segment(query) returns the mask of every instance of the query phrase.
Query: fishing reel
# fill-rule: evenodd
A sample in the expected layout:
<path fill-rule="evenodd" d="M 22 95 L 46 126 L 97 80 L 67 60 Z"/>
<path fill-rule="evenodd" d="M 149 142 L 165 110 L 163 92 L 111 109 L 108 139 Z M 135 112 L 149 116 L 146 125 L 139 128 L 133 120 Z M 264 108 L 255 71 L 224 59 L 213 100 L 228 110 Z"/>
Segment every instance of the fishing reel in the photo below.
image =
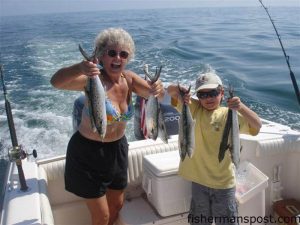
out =
<path fill-rule="evenodd" d="M 29 156 L 31 155 L 35 158 L 37 158 L 37 151 L 34 149 L 31 154 L 30 154 L 23 150 L 23 149 L 22 145 L 17 145 L 19 146 L 14 146 L 13 148 L 8 150 L 8 155 L 9 159 L 11 162 L 15 162 L 15 161 L 24 159 Z"/>

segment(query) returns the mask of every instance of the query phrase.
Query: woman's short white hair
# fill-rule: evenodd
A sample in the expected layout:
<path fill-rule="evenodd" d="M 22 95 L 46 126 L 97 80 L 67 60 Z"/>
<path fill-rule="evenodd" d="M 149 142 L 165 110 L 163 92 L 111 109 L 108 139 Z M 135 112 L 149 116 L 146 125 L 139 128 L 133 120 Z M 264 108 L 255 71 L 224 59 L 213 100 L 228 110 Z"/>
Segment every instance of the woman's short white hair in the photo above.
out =
<path fill-rule="evenodd" d="M 104 30 L 98 34 L 95 40 L 95 49 L 97 46 L 97 56 L 102 56 L 109 45 L 110 46 L 119 46 L 125 48 L 129 51 L 129 54 L 128 61 L 134 57 L 135 49 L 135 45 L 133 40 L 131 36 L 128 32 L 121 28 L 109 28 Z"/>

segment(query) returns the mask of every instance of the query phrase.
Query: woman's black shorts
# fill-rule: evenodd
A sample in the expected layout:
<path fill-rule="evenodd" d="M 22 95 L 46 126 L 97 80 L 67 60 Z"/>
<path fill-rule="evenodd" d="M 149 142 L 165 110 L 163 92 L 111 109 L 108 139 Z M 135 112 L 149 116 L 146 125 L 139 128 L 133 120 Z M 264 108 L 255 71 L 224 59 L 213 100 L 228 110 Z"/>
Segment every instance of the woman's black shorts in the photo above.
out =
<path fill-rule="evenodd" d="M 117 190 L 122 190 L 126 188 L 127 184 L 128 153 L 128 143 L 126 137 L 124 136 L 119 140 L 112 142 L 103 142 L 95 141 L 85 138 L 77 131 L 72 137 L 69 142 L 67 150 L 65 172 L 65 186 L 66 190 L 84 198 L 97 198 L 105 195 L 107 188 Z"/>

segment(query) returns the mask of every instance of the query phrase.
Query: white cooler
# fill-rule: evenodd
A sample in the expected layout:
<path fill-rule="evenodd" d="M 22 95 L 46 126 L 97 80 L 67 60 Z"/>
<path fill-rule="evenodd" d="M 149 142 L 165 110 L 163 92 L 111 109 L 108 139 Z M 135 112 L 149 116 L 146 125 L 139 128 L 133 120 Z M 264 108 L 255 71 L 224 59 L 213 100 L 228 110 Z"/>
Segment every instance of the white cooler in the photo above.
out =
<path fill-rule="evenodd" d="M 143 165 L 144 173 L 142 185 L 147 195 L 148 200 L 153 206 L 162 217 L 183 213 L 189 211 L 190 207 L 191 195 L 191 183 L 183 179 L 177 175 L 179 163 L 180 159 L 178 151 L 169 151 L 171 152 L 156 153 L 158 154 L 145 155 L 143 159 Z"/>

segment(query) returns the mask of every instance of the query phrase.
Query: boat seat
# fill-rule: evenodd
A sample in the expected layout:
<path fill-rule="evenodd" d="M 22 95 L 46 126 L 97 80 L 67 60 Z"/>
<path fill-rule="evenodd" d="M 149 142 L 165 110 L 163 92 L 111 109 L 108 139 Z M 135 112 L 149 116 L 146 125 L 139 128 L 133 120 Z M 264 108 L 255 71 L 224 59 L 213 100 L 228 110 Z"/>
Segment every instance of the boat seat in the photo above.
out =
<path fill-rule="evenodd" d="M 69 192 L 65 191 L 64 184 L 64 179 L 65 157 L 61 156 L 58 160 L 57 157 L 53 158 L 50 160 L 42 160 L 38 162 L 39 168 L 39 182 L 40 194 L 42 218 L 42 224 L 48 224 L 48 225 L 60 223 L 62 218 L 64 218 L 62 215 L 67 212 L 76 213 L 78 209 L 86 207 L 84 201 L 79 197 Z M 62 205 L 66 208 L 63 210 Z"/>
<path fill-rule="evenodd" d="M 65 191 L 64 180 L 65 161 L 65 157 L 60 157 L 59 160 L 53 160 L 52 158 L 51 162 L 43 163 L 39 164 L 39 168 L 42 172 L 44 169 L 45 173 L 45 182 L 47 186 L 48 192 L 48 197 L 52 207 L 53 206 L 63 204 L 70 202 L 81 200 L 81 198 L 69 192 Z"/>
<path fill-rule="evenodd" d="M 41 216 L 42 224 L 45 224 L 50 225 L 54 224 L 54 219 L 50 202 L 48 197 L 47 182 L 47 176 L 45 171 L 43 168 L 39 168 L 38 176 L 39 176 L 38 184 L 39 188 L 40 197 L 41 205 L 40 203 L 41 211 Z"/>
<path fill-rule="evenodd" d="M 39 181 L 41 205 L 42 224 L 52 225 L 57 224 L 91 224 L 89 212 L 83 199 L 79 198 L 78 197 L 67 192 L 61 187 L 57 187 L 57 185 L 62 186 L 63 174 L 60 170 L 64 171 L 65 160 L 61 160 L 56 162 L 52 162 L 39 167 Z M 53 193 L 55 187 L 57 191 L 55 195 L 59 194 L 60 203 L 57 198 L 50 197 L 47 189 L 50 189 L 50 193 Z M 60 190 L 64 190 L 61 191 L 66 198 L 62 198 L 62 195 L 57 192 Z M 50 199 L 55 202 L 50 204 Z"/>

